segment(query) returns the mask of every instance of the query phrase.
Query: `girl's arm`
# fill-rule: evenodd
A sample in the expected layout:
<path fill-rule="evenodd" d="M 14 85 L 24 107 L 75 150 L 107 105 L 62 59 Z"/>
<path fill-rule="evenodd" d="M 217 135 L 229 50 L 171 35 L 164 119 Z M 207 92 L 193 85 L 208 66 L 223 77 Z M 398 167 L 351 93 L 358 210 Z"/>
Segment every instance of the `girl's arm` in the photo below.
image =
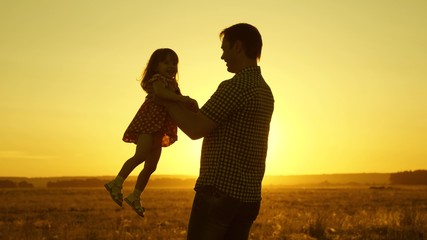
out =
<path fill-rule="evenodd" d="M 186 102 L 188 101 L 188 97 L 182 96 L 177 94 L 166 88 L 165 84 L 161 81 L 158 80 L 153 82 L 153 88 L 155 96 L 165 100 L 169 100 L 182 102 Z"/>

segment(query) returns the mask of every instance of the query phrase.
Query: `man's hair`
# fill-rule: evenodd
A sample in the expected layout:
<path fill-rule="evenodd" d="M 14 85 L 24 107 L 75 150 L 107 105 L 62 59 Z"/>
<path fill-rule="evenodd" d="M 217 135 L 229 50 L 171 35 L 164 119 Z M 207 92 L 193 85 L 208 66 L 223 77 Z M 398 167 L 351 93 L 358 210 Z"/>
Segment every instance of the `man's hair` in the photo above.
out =
<path fill-rule="evenodd" d="M 225 29 L 220 33 L 220 38 L 229 42 L 231 47 L 235 44 L 236 41 L 241 41 L 245 53 L 248 58 L 255 59 L 260 59 L 262 47 L 262 39 L 260 34 L 256 27 L 246 23 L 239 23 Z"/>

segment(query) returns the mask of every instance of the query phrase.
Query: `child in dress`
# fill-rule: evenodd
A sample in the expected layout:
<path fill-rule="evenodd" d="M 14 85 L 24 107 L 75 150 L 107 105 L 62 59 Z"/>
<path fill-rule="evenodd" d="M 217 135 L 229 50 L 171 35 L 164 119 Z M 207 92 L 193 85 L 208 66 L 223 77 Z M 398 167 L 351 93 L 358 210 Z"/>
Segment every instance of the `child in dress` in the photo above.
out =
<path fill-rule="evenodd" d="M 134 156 L 127 160 L 122 167 L 115 179 L 104 185 L 114 202 L 121 206 L 123 201 L 122 189 L 123 183 L 135 167 L 144 162 L 144 167 L 138 176 L 134 191 L 124 199 L 126 203 L 130 205 L 137 214 L 143 217 L 145 209 L 141 206 L 140 197 L 151 175 L 155 170 L 161 154 L 162 147 L 167 147 L 174 143 L 177 139 L 177 127 L 168 114 L 163 106 L 156 103 L 155 98 L 181 102 L 186 106 L 195 111 L 198 110 L 197 102 L 190 98 L 182 95 L 178 86 L 176 78 L 177 73 L 178 55 L 172 50 L 167 48 L 163 48 L 155 51 L 152 55 L 142 75 L 141 87 L 147 92 L 146 99 L 138 111 L 125 132 L 123 137 L 123 141 L 136 144 L 136 150 Z"/>

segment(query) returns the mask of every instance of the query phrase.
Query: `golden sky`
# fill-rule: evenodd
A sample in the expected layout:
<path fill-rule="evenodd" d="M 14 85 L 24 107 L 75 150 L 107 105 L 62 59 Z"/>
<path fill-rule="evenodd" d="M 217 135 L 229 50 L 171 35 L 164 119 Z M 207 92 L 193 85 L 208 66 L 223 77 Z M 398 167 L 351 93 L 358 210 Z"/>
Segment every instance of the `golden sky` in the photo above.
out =
<path fill-rule="evenodd" d="M 427 168 L 427 14 L 427 1 L 351 0 L 245 1 L 198 1 L 194 0 L 172 1 L 139 1 L 86 0 L 64 1 L 44 0 L 36 1 L 3 1 L 0 5 L 0 176 L 24 176 L 31 177 L 64 176 L 116 175 L 123 163 L 134 153 L 134 145 L 121 142 L 121 136 L 145 97 L 137 79 L 153 51 L 158 48 L 167 47 L 174 49 L 180 57 L 179 72 L 181 92 L 198 100 L 203 105 L 221 81 L 232 77 L 221 58 L 219 32 L 226 27 L 241 22 L 251 23 L 261 31 L 264 43 L 260 64 L 264 78 L 271 86 L 275 99 L 275 111 L 272 120 L 266 174 L 279 175 L 367 172 L 391 172 Z M 198 174 L 201 140 L 193 141 L 179 131 L 179 141 L 164 150 L 156 174 Z M 140 167 L 132 174 L 139 173 Z"/>

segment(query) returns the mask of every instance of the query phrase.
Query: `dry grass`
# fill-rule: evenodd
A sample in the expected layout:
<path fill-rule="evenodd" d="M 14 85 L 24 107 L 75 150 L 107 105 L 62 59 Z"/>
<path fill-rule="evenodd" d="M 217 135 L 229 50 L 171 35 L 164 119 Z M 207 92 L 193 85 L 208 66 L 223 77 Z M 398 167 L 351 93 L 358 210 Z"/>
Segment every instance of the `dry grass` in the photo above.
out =
<path fill-rule="evenodd" d="M 193 189 L 147 189 L 143 196 L 143 201 L 147 211 L 145 218 L 140 218 L 127 207 L 120 209 L 112 202 L 104 189 L 0 189 L 0 199 L 3 203 L 0 207 L 0 239 L 139 239 L 185 239 L 187 223 L 194 194 Z M 317 239 L 321 240 L 344 239 L 383 239 L 392 240 L 405 239 L 410 240 L 427 239 L 427 188 L 377 189 L 358 188 L 265 188 L 260 214 L 253 226 L 250 239 L 279 239 L 288 240 Z"/>

